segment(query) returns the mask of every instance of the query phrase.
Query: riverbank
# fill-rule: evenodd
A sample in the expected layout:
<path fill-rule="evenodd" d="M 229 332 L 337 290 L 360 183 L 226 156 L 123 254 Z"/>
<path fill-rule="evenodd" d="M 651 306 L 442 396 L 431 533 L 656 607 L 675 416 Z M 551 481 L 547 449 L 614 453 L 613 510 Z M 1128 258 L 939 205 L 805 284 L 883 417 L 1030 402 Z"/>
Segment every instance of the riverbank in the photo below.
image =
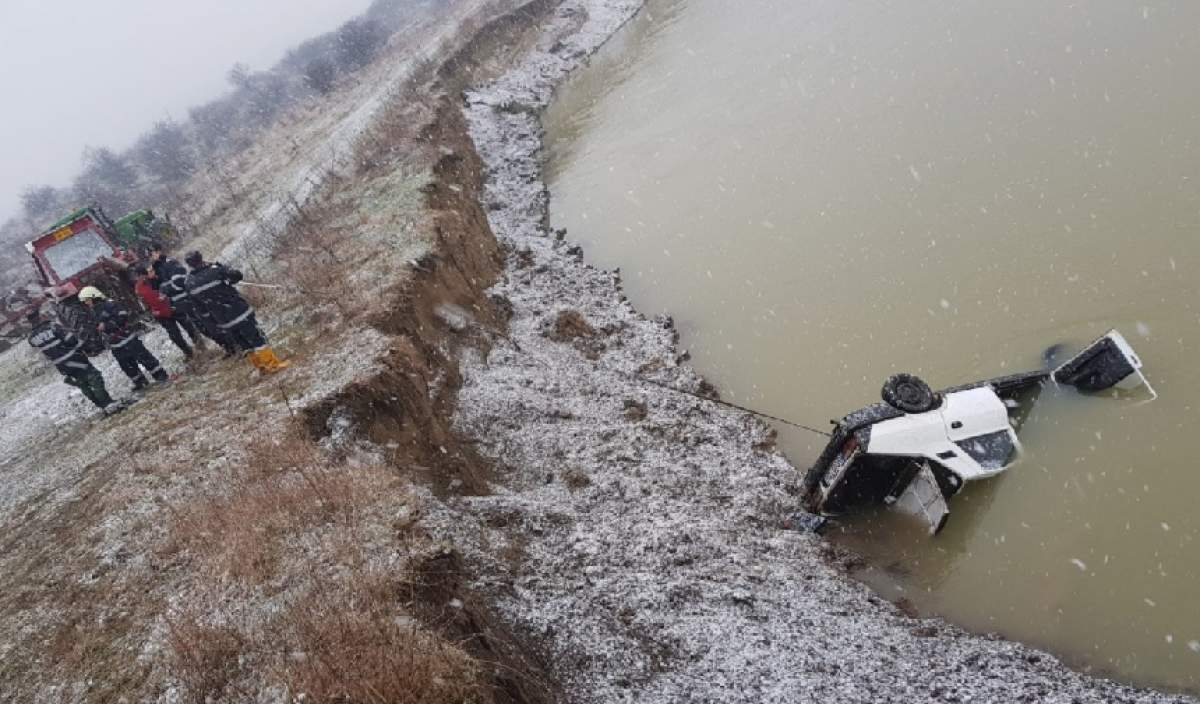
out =
<path fill-rule="evenodd" d="M 508 330 L 488 348 L 464 357 L 456 426 L 498 465 L 494 494 L 450 498 L 427 517 L 436 534 L 449 538 L 465 552 L 475 589 L 492 599 L 503 618 L 540 645 L 572 701 L 802 701 L 828 698 L 849 701 L 1188 701 L 1182 697 L 1138 689 L 1073 672 L 1050 655 L 993 637 L 973 635 L 935 619 L 913 619 L 848 577 L 840 567 L 847 557 L 818 537 L 782 530 L 781 523 L 797 504 L 799 474 L 773 446 L 771 429 L 750 417 L 629 380 L 633 376 L 698 392 L 706 387 L 679 351 L 671 320 L 642 317 L 622 296 L 619 275 L 588 266 L 580 249 L 550 230 L 540 167 L 542 133 L 537 116 L 551 100 L 555 86 L 638 10 L 638 2 L 568 0 L 557 7 L 533 47 L 503 77 L 466 95 L 465 115 L 488 176 L 484 202 L 493 231 L 507 254 L 501 281 L 489 291 L 492 300 L 511 312 Z"/>

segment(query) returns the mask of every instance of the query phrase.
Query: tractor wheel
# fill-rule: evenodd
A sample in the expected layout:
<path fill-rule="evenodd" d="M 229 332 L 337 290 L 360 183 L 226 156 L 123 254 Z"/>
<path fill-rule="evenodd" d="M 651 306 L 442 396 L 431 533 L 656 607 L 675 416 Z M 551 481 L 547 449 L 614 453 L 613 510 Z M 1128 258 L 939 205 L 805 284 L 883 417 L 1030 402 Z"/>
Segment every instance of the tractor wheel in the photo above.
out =
<path fill-rule="evenodd" d="M 923 380 L 913 375 L 901 373 L 888 378 L 882 388 L 882 397 L 884 401 L 893 407 L 906 413 L 922 413 L 931 410 L 939 405 L 940 399 Z"/>

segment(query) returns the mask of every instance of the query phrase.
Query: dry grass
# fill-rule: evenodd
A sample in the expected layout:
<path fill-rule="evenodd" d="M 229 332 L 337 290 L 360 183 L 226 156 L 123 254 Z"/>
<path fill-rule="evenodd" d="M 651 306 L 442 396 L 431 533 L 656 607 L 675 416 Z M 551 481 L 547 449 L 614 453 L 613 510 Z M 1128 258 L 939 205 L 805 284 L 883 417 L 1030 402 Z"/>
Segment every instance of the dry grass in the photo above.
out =
<path fill-rule="evenodd" d="M 221 696 L 229 685 L 237 676 L 241 668 L 239 660 L 245 644 L 244 638 L 234 628 L 203 625 L 196 614 L 188 613 L 168 620 L 168 642 L 172 656 L 171 667 L 172 671 L 182 684 L 187 701 L 204 704 Z"/>
<path fill-rule="evenodd" d="M 204 496 L 176 510 L 167 551 L 186 550 L 209 571 L 247 584 L 261 584 L 277 577 L 288 541 L 320 527 L 353 532 L 369 511 L 385 498 L 393 507 L 407 503 L 410 494 L 391 470 L 380 467 L 331 467 L 314 443 L 294 433 L 277 440 L 261 440 L 251 446 L 244 468 L 233 473 L 223 494 Z"/>
<path fill-rule="evenodd" d="M 478 663 L 462 648 L 425 629 L 401 609 L 407 593 L 406 584 L 379 573 L 361 574 L 339 585 L 321 587 L 281 615 L 274 627 L 276 641 L 287 646 L 287 653 L 276 659 L 275 674 L 293 696 L 303 694 L 308 702 L 353 702 L 365 704 L 429 704 L 482 702 L 491 700 Z"/>
<path fill-rule="evenodd" d="M 462 648 L 418 623 L 406 606 L 418 598 L 419 587 L 406 569 L 410 557 L 421 555 L 429 543 L 414 531 L 409 491 L 394 472 L 380 467 L 331 466 L 322 450 L 300 434 L 252 443 L 245 464 L 231 475 L 224 494 L 205 496 L 175 511 L 167 551 L 188 556 L 193 573 L 206 576 L 189 602 L 199 604 L 220 601 L 224 583 L 279 593 L 282 603 L 267 619 L 229 625 L 211 625 L 199 607 L 167 619 L 171 670 L 189 701 L 202 702 L 239 694 L 242 677 L 264 681 L 308 702 L 460 704 L 491 701 L 480 664 Z"/>
<path fill-rule="evenodd" d="M 404 609 L 407 583 L 379 572 L 357 571 L 334 583 L 314 583 L 309 590 L 285 606 L 271 622 L 260 628 L 207 625 L 198 613 L 185 613 L 168 621 L 168 642 L 171 652 L 170 668 L 181 686 L 185 701 L 198 703 L 249 698 L 249 688 L 240 684 L 244 676 L 253 676 L 258 686 L 265 684 L 288 694 L 290 701 L 337 704 L 484 704 L 493 698 L 480 663 L 459 646 L 423 626 Z"/>
<path fill-rule="evenodd" d="M 434 69 L 433 64 L 421 63 L 410 78 L 397 89 L 389 105 L 371 128 L 362 134 L 353 147 L 354 160 L 357 176 L 370 177 L 389 172 L 397 167 L 417 162 L 429 147 L 421 137 L 419 126 L 427 124 L 432 120 L 436 110 L 437 97 L 430 83 L 433 79 Z"/>

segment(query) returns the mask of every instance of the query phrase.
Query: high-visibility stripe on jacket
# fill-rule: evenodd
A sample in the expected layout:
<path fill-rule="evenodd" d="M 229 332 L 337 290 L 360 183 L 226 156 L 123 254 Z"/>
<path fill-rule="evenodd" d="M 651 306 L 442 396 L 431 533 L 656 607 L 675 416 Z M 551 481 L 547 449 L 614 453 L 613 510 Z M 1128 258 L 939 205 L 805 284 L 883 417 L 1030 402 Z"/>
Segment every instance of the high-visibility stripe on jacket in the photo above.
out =
<path fill-rule="evenodd" d="M 201 311 L 210 315 L 218 327 L 227 329 L 247 319 L 253 312 L 249 304 L 234 285 L 243 279 L 241 272 L 218 263 L 211 263 L 194 270 L 188 276 L 185 283 L 188 295 Z"/>
<path fill-rule="evenodd" d="M 28 339 L 29 343 L 44 354 L 47 359 L 56 366 L 65 363 L 80 352 L 83 344 L 72 334 L 53 321 L 47 320 L 41 322 L 33 328 Z"/>
<path fill-rule="evenodd" d="M 126 307 L 113 301 L 104 301 L 96 309 L 96 321 L 104 326 L 102 334 L 111 348 L 121 348 L 137 337 L 136 318 Z"/>

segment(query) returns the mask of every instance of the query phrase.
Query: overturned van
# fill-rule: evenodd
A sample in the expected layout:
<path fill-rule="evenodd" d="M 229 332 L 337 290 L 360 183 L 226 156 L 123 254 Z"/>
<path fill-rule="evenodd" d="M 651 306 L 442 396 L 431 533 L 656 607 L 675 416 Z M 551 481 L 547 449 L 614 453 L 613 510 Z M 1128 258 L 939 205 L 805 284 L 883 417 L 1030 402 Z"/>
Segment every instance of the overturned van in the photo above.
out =
<path fill-rule="evenodd" d="M 883 388 L 883 401 L 850 413 L 837 422 L 830 441 L 804 479 L 805 500 L 809 510 L 822 515 L 838 515 L 863 504 L 881 503 L 926 522 L 932 535 L 942 529 L 950 513 L 946 502 L 969 482 L 990 478 L 1007 470 L 1017 459 L 1021 450 L 1016 431 L 1016 418 L 1046 383 L 1068 385 L 1088 394 L 1111 389 L 1144 387 L 1152 400 L 1156 396 L 1142 372 L 1142 363 L 1124 337 L 1114 329 L 1098 339 L 1070 360 L 1052 369 L 1008 375 L 934 392 L 918 378 L 903 373 L 888 379 Z"/>

